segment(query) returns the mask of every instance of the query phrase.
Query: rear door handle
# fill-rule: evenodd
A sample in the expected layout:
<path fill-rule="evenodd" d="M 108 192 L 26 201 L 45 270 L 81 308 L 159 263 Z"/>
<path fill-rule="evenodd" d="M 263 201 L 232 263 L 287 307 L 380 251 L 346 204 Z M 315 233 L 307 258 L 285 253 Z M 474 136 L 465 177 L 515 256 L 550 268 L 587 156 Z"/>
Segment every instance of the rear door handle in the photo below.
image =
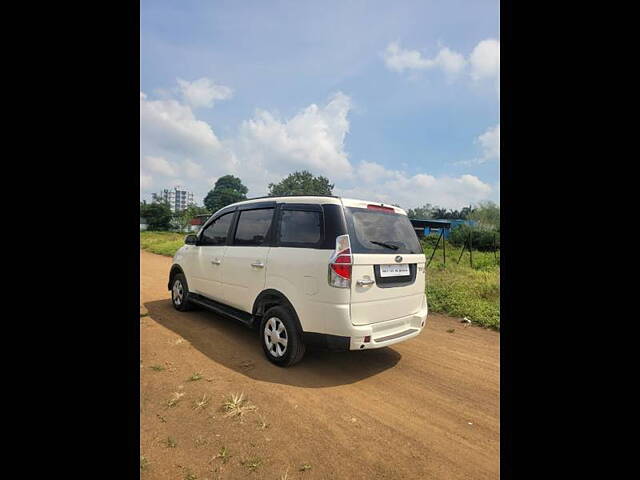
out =
<path fill-rule="evenodd" d="M 252 267 L 263 268 L 264 266 L 265 265 L 261 262 L 255 262 L 251 264 Z"/>
<path fill-rule="evenodd" d="M 217 259 L 215 259 L 210 262 L 215 265 L 219 265 L 221 264 L 221 260 Z"/>

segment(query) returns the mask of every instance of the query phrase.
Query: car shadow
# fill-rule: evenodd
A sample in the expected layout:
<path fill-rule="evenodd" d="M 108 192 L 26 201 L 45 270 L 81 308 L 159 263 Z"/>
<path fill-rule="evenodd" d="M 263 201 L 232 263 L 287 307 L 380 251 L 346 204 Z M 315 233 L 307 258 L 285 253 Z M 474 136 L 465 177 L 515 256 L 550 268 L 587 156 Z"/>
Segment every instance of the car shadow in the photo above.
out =
<path fill-rule="evenodd" d="M 215 362 L 255 380 L 308 388 L 319 388 L 351 384 L 375 375 L 394 367 L 401 358 L 401 354 L 390 347 L 362 351 L 332 352 L 316 349 L 308 349 L 302 361 L 296 365 L 288 368 L 277 367 L 267 360 L 262 349 L 258 333 L 235 321 L 203 309 L 186 312 L 177 312 L 169 299 L 149 302 L 144 304 L 153 320 L 187 340 L 191 345 Z"/>

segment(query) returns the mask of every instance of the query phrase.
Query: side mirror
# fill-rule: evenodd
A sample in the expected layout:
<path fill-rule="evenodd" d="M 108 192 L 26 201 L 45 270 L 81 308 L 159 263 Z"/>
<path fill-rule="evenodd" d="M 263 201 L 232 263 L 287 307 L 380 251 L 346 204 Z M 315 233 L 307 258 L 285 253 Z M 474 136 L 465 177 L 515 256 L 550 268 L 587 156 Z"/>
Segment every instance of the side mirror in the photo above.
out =
<path fill-rule="evenodd" d="M 193 234 L 189 234 L 191 235 L 187 235 L 185 239 L 185 244 L 190 245 L 196 245 L 197 243 L 197 235 Z"/>

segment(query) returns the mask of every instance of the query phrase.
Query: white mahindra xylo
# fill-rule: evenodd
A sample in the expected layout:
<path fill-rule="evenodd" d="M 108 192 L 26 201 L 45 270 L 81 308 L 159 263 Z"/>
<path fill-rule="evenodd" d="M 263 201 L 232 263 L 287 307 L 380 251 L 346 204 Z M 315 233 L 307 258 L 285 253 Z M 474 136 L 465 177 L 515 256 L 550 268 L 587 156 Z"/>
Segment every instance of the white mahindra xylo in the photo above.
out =
<path fill-rule="evenodd" d="M 198 305 L 233 318 L 258 330 L 267 359 L 280 366 L 291 366 L 302 359 L 307 345 L 317 345 L 333 350 L 356 350 L 385 347 L 417 336 L 424 328 L 428 311 L 425 290 L 425 258 L 414 229 L 403 209 L 385 204 L 329 196 L 291 196 L 253 199 L 230 205 L 214 213 L 196 235 L 189 235 L 174 257 L 168 281 L 174 307 L 182 312 Z"/>

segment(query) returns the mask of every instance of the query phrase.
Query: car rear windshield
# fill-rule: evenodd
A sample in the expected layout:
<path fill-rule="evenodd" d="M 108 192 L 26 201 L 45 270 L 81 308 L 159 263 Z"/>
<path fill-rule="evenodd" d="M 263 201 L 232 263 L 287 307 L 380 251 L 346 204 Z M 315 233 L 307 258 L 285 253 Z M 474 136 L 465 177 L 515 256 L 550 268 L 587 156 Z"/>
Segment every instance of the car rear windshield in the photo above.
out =
<path fill-rule="evenodd" d="M 423 253 L 415 231 L 410 221 L 406 215 L 362 208 L 346 207 L 345 209 L 347 224 L 351 241 L 351 246 L 353 253 L 399 253 L 403 254 L 418 253 Z"/>

